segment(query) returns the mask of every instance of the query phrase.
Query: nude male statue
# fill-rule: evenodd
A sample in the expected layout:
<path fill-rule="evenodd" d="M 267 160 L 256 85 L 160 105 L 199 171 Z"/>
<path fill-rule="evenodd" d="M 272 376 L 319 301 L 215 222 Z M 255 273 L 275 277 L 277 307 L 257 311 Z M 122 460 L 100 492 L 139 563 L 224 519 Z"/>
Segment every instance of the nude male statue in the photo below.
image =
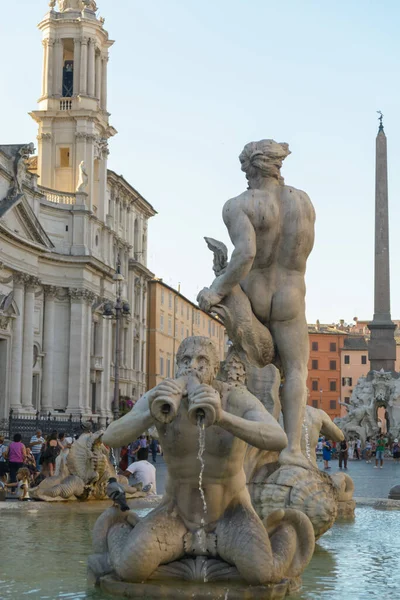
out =
<path fill-rule="evenodd" d="M 306 385 L 309 350 L 307 325 L 305 314 L 305 280 L 306 261 L 313 247 L 315 214 L 312 204 L 306 193 L 284 184 L 280 171 L 282 162 L 289 153 L 288 144 L 267 140 L 246 144 L 239 158 L 249 184 L 248 190 L 227 202 L 223 209 L 223 218 L 234 246 L 231 258 L 223 274 L 216 278 L 210 288 L 203 289 L 198 296 L 199 307 L 210 313 L 238 284 L 249 298 L 254 315 L 270 330 L 284 374 L 284 382 L 281 398 L 285 429 L 288 437 L 288 446 L 280 455 L 280 464 L 292 464 L 308 468 L 309 464 L 301 451 L 300 440 L 307 395 Z"/>
<path fill-rule="evenodd" d="M 243 387 L 215 380 L 219 364 L 218 356 L 211 340 L 202 336 L 184 339 L 177 352 L 177 378 L 165 380 L 144 395 L 127 415 L 110 424 L 103 437 L 103 443 L 115 447 L 128 444 L 151 426 L 156 425 L 168 470 L 166 492 L 160 506 L 131 528 L 129 520 L 134 513 L 122 513 L 110 508 L 99 518 L 94 531 L 94 545 L 99 556 L 103 553 L 119 577 L 125 581 L 140 582 L 149 578 L 159 566 L 182 558 L 186 554 L 218 556 L 224 561 L 235 566 L 244 580 L 252 584 L 280 581 L 284 577 L 297 577 L 312 555 L 314 542 L 312 525 L 302 513 L 292 510 L 280 510 L 272 514 L 269 533 L 253 509 L 247 488 L 243 464 L 248 443 L 260 449 L 282 450 L 288 442 L 284 431 L 258 400 Z M 198 424 L 193 416 L 200 407 L 206 417 L 203 486 L 206 513 L 199 489 L 200 463 L 197 459 L 199 444 Z"/>

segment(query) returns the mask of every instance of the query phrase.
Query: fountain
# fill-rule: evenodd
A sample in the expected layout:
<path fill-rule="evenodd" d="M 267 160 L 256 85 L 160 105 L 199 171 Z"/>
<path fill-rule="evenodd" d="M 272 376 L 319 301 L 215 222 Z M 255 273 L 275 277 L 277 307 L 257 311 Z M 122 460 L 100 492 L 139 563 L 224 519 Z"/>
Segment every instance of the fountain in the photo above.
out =
<path fill-rule="evenodd" d="M 232 342 L 226 361 L 220 366 L 214 346 L 209 338 L 187 337 L 178 348 L 176 379 L 166 379 L 141 397 L 130 413 L 111 424 L 103 436 L 104 443 L 115 448 L 127 444 L 152 426 L 156 427 L 169 472 L 165 494 L 159 506 L 142 519 L 133 510 L 122 512 L 115 506 L 102 513 L 93 530 L 93 553 L 89 558 L 89 577 L 106 592 L 127 597 L 224 597 L 229 589 L 229 598 L 282 598 L 300 586 L 300 576 L 313 555 L 315 539 L 333 525 L 341 489 L 347 485 L 320 473 L 312 459 L 312 437 L 324 422 L 323 414 L 313 419 L 305 415 L 308 342 L 304 300 L 304 276 L 307 258 L 313 246 L 315 212 L 306 193 L 284 185 L 280 172 L 281 163 L 289 153 L 288 145 L 268 140 L 247 144 L 239 158 L 249 183 L 249 190 L 227 202 L 222 213 L 235 249 L 229 262 L 225 245 L 211 238 L 205 238 L 214 255 L 214 282 L 198 294 L 199 307 L 220 317 Z M 281 368 L 284 380 L 278 397 L 280 376 L 273 363 Z M 277 423 L 281 405 L 284 429 Z"/>

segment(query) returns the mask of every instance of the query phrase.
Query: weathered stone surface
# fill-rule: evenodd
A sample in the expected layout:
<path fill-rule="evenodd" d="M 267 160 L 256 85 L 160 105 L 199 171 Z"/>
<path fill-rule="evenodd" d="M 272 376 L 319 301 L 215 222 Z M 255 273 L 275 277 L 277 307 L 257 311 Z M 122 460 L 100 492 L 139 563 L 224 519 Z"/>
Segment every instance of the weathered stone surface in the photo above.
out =
<path fill-rule="evenodd" d="M 108 594 L 126 598 L 145 598 L 149 599 L 162 598 L 166 600 L 186 599 L 201 600 L 224 600 L 228 598 L 232 600 L 282 600 L 289 591 L 295 591 L 287 580 L 274 584 L 259 586 L 249 586 L 245 584 L 233 584 L 229 583 L 221 584 L 215 583 L 187 584 L 183 585 L 176 582 L 170 584 L 166 583 L 130 583 L 122 582 L 111 576 L 105 576 L 100 579 L 100 588 Z"/>
<path fill-rule="evenodd" d="M 400 485 L 395 485 L 397 486 L 394 486 L 390 489 L 388 497 L 390 499 L 396 500 L 400 500 Z"/>
<path fill-rule="evenodd" d="M 255 513 L 246 488 L 244 461 L 248 444 L 263 451 L 280 451 L 287 441 L 283 430 L 258 399 L 249 392 L 242 382 L 243 368 L 231 352 L 216 380 L 219 363 L 215 349 L 208 338 L 185 338 L 178 350 L 176 380 L 167 379 L 144 395 L 129 414 L 111 424 L 104 435 L 104 443 L 113 446 L 126 445 L 140 433 L 155 424 L 168 468 L 168 482 L 165 495 L 160 507 L 142 519 L 132 511 L 123 512 L 115 507 L 109 509 L 97 520 L 93 534 L 93 554 L 89 559 L 89 566 L 96 579 L 111 574 L 131 583 L 143 582 L 160 573 L 163 578 L 190 575 L 200 572 L 197 565 L 212 565 L 205 559 L 213 559 L 212 568 L 205 577 L 230 581 L 237 572 L 246 583 L 253 586 L 280 582 L 283 578 L 296 581 L 311 557 L 314 547 L 314 534 L 312 526 L 306 515 L 292 508 L 280 508 L 269 515 L 264 524 Z M 191 417 L 197 410 L 201 416 L 197 422 Z M 153 401 L 157 403 L 158 409 L 152 410 Z M 172 416 L 171 420 L 163 418 L 167 413 Z"/>
<path fill-rule="evenodd" d="M 198 295 L 199 306 L 204 310 L 217 313 L 222 319 L 238 354 L 256 367 L 263 367 L 275 358 L 283 369 L 284 379 L 281 397 L 285 428 L 288 438 L 288 447 L 281 452 L 279 462 L 307 468 L 308 464 L 300 449 L 301 430 L 307 398 L 306 380 L 309 349 L 304 297 L 305 293 L 304 277 L 307 259 L 313 247 L 315 212 L 306 192 L 285 185 L 280 173 L 282 162 L 290 152 L 287 144 L 267 139 L 247 144 L 239 157 L 249 185 L 247 190 L 227 202 L 223 209 L 223 217 L 235 249 L 229 262 L 223 244 L 209 238 L 205 238 L 214 253 L 215 279 L 209 288 L 204 288 Z"/>

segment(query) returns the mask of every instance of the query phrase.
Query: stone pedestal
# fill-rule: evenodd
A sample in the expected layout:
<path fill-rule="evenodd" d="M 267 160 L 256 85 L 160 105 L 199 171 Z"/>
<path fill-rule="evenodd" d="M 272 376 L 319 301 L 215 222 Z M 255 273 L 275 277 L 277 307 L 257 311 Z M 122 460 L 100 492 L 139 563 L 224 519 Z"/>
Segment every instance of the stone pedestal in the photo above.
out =
<path fill-rule="evenodd" d="M 111 576 L 105 576 L 100 579 L 100 587 L 103 592 L 121 598 L 136 598 L 141 600 L 145 598 L 169 600 L 183 599 L 198 600 L 223 600 L 227 598 L 231 600 L 282 600 L 288 593 L 296 591 L 301 585 L 298 580 L 292 589 L 290 580 L 284 580 L 280 583 L 261 586 L 250 586 L 244 583 L 235 583 L 230 581 L 215 583 L 190 583 L 178 581 L 139 583 L 127 583 Z"/>

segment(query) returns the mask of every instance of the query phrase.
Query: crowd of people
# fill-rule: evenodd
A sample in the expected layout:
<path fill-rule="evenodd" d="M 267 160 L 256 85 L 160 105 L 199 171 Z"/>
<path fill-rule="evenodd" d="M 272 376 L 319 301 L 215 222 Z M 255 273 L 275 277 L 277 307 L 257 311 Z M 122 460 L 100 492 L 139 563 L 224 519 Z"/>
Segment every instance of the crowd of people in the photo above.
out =
<path fill-rule="evenodd" d="M 400 444 L 397 438 L 391 441 L 382 434 L 374 438 L 368 437 L 364 445 L 359 438 L 337 442 L 333 442 L 323 437 L 319 438 L 316 450 L 317 457 L 321 457 L 324 462 L 324 469 L 330 469 L 330 462 L 333 458 L 337 458 L 339 462 L 339 468 L 347 469 L 348 460 L 364 460 L 368 464 L 372 464 L 372 458 L 375 462 L 374 468 L 383 468 L 384 458 L 393 457 L 394 463 L 400 463 Z"/>
<path fill-rule="evenodd" d="M 28 444 L 24 444 L 20 433 L 14 434 L 13 440 L 6 446 L 4 437 L 0 435 L 0 490 L 4 490 L 16 495 L 22 500 L 29 500 L 29 488 L 34 485 L 38 485 L 45 477 L 56 475 L 60 469 L 62 461 L 65 460 L 73 441 L 73 437 L 67 437 L 65 433 L 59 433 L 55 430 L 44 439 L 41 431 L 37 430 L 34 436 L 32 436 Z"/>
<path fill-rule="evenodd" d="M 10 443 L 5 443 L 4 436 L 0 435 L 0 492 L 6 492 L 23 500 L 30 500 L 29 488 L 38 485 L 44 478 L 56 475 L 60 472 L 62 463 L 66 460 L 69 451 L 75 439 L 67 436 L 64 432 L 59 433 L 55 430 L 45 438 L 38 429 L 27 444 L 23 444 L 21 433 L 16 433 Z M 126 476 L 132 486 L 142 483 L 142 489 L 156 495 L 156 470 L 154 465 L 157 461 L 157 455 L 162 453 L 157 439 L 143 434 L 138 439 L 126 447 L 122 447 L 119 454 L 119 474 Z M 151 462 L 147 461 L 151 453 Z"/>

